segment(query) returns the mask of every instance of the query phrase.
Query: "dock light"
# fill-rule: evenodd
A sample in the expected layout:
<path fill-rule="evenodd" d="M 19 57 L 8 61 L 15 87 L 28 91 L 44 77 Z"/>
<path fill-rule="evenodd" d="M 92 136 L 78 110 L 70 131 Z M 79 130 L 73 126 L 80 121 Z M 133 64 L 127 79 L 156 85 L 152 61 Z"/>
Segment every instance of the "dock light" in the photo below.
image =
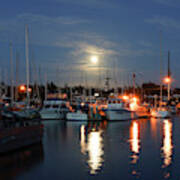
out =
<path fill-rule="evenodd" d="M 134 97 L 131 99 L 130 108 L 132 111 L 136 111 L 138 108 L 138 98 L 136 97 Z"/>
<path fill-rule="evenodd" d="M 164 81 L 166 84 L 171 83 L 171 78 L 167 76 L 167 77 L 164 78 Z"/>
<path fill-rule="evenodd" d="M 19 88 L 20 92 L 25 92 L 26 90 L 26 89 L 25 85 L 21 85 Z"/>
<path fill-rule="evenodd" d="M 134 103 L 137 103 L 138 99 L 137 97 L 133 97 L 132 99 Z"/>
<path fill-rule="evenodd" d="M 30 88 L 28 88 L 28 92 L 32 92 L 32 89 Z"/>
<path fill-rule="evenodd" d="M 128 100 L 130 98 L 126 95 L 123 95 L 122 98 L 124 100 Z"/>

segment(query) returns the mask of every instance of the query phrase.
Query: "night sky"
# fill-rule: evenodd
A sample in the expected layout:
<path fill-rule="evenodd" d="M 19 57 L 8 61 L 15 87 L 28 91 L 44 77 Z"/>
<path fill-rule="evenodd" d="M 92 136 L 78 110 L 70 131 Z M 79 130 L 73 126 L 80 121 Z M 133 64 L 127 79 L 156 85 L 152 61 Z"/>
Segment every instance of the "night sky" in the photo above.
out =
<path fill-rule="evenodd" d="M 19 75 L 19 82 L 25 82 L 25 24 L 29 25 L 29 45 L 31 69 L 31 82 L 36 80 L 43 82 L 46 72 L 48 79 L 62 85 L 66 82 L 73 85 L 87 82 L 88 85 L 96 85 L 101 78 L 101 86 L 107 73 L 112 79 L 112 83 L 116 81 L 121 85 L 127 85 L 132 84 L 131 76 L 133 72 L 136 73 L 138 84 L 147 81 L 159 82 L 160 70 L 160 30 L 162 30 L 162 48 L 164 76 L 167 71 L 167 58 L 168 50 L 171 50 L 171 68 L 174 80 L 174 86 L 180 86 L 179 76 L 180 62 L 179 58 L 180 54 L 180 0 L 74 0 L 7 0 L 1 1 L 0 12 L 0 55 L 1 79 L 8 79 L 9 73 L 9 42 L 12 41 L 13 45 L 13 59 L 15 63 L 17 51 L 19 54 L 19 63 L 18 67 Z M 96 56 L 99 60 L 97 64 L 93 64 L 90 60 L 92 56 Z"/>

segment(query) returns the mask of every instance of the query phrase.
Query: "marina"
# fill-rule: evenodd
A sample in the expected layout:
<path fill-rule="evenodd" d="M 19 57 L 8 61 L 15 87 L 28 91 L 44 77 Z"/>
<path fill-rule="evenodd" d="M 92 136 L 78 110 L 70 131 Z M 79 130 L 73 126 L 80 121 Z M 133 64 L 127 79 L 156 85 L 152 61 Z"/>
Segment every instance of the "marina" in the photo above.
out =
<path fill-rule="evenodd" d="M 117 0 L 36 0 L 27 1 L 21 0 L 16 1 L 6 0 L 0 5 L 0 180 L 122 180 L 180 180 L 180 51 L 180 31 L 180 0 L 151 0 L 147 1 Z"/>

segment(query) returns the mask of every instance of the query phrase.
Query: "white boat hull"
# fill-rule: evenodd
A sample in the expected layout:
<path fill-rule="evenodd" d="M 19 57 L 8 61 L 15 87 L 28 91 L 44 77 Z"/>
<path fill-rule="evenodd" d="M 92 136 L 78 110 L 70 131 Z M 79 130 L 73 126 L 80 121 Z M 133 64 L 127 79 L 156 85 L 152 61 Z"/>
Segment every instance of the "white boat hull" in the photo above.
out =
<path fill-rule="evenodd" d="M 170 117 L 170 112 L 168 111 L 155 110 L 151 112 L 151 116 L 155 118 L 165 118 Z"/>
<path fill-rule="evenodd" d="M 110 121 L 120 121 L 131 120 L 136 118 L 136 116 L 133 112 L 122 109 L 123 110 L 108 110 L 107 113 L 107 119 Z"/>
<path fill-rule="evenodd" d="M 68 114 L 67 112 L 66 119 L 68 121 L 87 121 L 88 119 L 88 118 L 87 114 L 83 113 L 78 113 L 74 112 L 76 113 L 70 112 Z"/>
<path fill-rule="evenodd" d="M 55 110 L 42 110 L 41 112 L 40 110 L 41 119 L 47 120 L 47 119 L 51 120 L 51 119 L 55 120 L 56 119 L 62 119 L 63 118 L 61 113 Z"/>

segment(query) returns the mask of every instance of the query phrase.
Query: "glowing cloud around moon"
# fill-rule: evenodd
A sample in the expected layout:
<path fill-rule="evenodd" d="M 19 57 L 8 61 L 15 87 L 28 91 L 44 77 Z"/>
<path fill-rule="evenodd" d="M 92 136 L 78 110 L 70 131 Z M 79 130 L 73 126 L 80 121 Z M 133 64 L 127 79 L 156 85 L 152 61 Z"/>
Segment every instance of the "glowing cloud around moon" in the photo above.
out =
<path fill-rule="evenodd" d="M 96 56 L 92 56 L 90 59 L 93 64 L 97 64 L 98 62 L 98 57 Z"/>

